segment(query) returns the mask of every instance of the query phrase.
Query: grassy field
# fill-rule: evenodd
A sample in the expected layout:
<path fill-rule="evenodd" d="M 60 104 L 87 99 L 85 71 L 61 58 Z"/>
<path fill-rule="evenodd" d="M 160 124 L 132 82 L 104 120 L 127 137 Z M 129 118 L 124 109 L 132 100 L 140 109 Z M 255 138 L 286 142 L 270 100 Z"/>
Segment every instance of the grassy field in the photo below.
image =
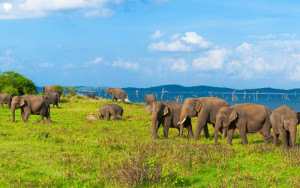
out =
<path fill-rule="evenodd" d="M 149 139 L 152 131 L 151 116 L 144 110 L 145 104 L 127 104 L 119 103 L 125 110 L 121 121 L 114 122 L 100 121 L 86 121 L 85 116 L 90 113 L 97 115 L 100 106 L 111 101 L 86 99 L 79 97 L 64 98 L 59 105 L 59 109 L 51 108 L 51 118 L 54 123 L 50 124 L 39 120 L 40 116 L 31 115 L 28 123 L 23 123 L 21 119 L 20 110 L 16 110 L 16 123 L 12 123 L 11 112 L 5 104 L 5 109 L 0 109 L 0 187 L 135 187 L 300 187 L 300 148 L 287 151 L 282 149 L 281 142 L 276 149 L 272 144 L 263 144 L 263 137 L 259 134 L 248 134 L 249 145 L 244 146 L 236 130 L 232 146 L 228 146 L 225 140 L 219 140 L 222 144 L 218 146 L 214 145 L 212 126 L 209 126 L 210 135 L 211 139 L 205 139 L 203 132 L 198 143 L 191 139 L 177 137 L 178 133 L 177 129 L 170 129 L 169 139 L 164 139 L 162 127 L 159 131 L 160 139 Z M 298 128 L 297 145 L 299 145 L 300 136 Z M 196 118 L 193 118 L 192 123 L 196 125 Z M 186 129 L 183 134 L 187 135 Z"/>

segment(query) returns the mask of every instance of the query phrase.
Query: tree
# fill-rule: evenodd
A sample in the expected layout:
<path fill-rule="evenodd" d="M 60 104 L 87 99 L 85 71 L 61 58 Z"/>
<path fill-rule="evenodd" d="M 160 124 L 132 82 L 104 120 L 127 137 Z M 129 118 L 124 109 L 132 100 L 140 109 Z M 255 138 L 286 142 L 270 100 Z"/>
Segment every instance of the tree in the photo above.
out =
<path fill-rule="evenodd" d="M 77 91 L 75 87 L 74 88 L 73 83 L 71 87 L 69 86 L 63 86 L 63 89 L 69 93 L 67 94 L 74 95 L 75 95 Z"/>
<path fill-rule="evenodd" d="M 8 93 L 14 96 L 18 95 L 31 94 L 36 94 L 37 92 L 37 87 L 32 80 L 29 79 L 20 74 L 13 71 L 7 71 L 2 73 L 0 71 L 0 92 L 3 93 Z"/>

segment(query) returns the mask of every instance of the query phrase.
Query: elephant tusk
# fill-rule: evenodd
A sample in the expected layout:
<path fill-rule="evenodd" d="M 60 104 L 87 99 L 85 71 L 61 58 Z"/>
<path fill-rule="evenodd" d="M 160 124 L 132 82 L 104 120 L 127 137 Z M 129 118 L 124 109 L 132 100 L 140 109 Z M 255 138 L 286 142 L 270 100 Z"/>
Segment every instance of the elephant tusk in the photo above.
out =
<path fill-rule="evenodd" d="M 185 122 L 186 118 L 184 118 L 184 120 L 180 123 L 183 124 Z"/>
<path fill-rule="evenodd" d="M 179 125 L 181 122 L 180 121 L 176 124 Z"/>

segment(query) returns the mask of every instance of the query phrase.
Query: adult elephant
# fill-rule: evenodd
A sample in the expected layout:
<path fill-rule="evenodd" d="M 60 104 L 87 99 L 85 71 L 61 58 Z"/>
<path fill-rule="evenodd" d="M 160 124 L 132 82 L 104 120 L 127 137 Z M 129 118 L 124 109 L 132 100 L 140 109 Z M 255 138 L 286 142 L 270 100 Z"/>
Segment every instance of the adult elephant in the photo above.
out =
<path fill-rule="evenodd" d="M 7 104 L 8 105 L 8 109 L 12 108 L 11 107 L 12 96 L 10 94 L 6 93 L 0 93 L 0 101 L 2 108 L 4 108 L 3 105 L 3 104 Z"/>
<path fill-rule="evenodd" d="M 110 117 L 113 115 L 114 116 L 114 120 L 118 120 L 117 116 L 122 116 L 123 114 L 123 109 L 120 105 L 114 104 L 105 104 L 107 105 L 102 105 L 99 109 L 99 117 L 100 119 L 104 119 L 105 115 L 107 119 L 107 121 L 110 121 Z"/>
<path fill-rule="evenodd" d="M 151 114 L 152 114 L 152 123 L 153 129 L 151 138 L 160 138 L 157 134 L 160 125 L 163 125 L 164 129 L 164 137 L 168 139 L 168 134 L 169 128 L 175 128 L 179 130 L 179 134 L 182 138 L 183 136 L 183 129 L 180 129 L 180 124 L 179 126 L 177 122 L 179 121 L 180 114 L 183 106 L 181 103 L 170 101 L 166 101 L 168 102 L 161 102 L 155 103 L 155 102 L 150 105 L 145 106 L 145 110 Z M 191 120 L 188 116 L 183 124 L 183 125 L 188 131 L 188 135 L 189 137 L 193 137 L 192 127 Z"/>
<path fill-rule="evenodd" d="M 88 95 L 87 93 L 87 98 L 90 98 L 95 99 L 95 95 L 93 93 L 89 93 Z"/>
<path fill-rule="evenodd" d="M 290 146 L 295 147 L 297 128 L 297 124 L 300 122 L 299 119 L 297 112 L 291 109 L 285 105 L 283 105 L 283 106 L 276 109 L 275 109 L 271 115 L 270 119 L 273 129 L 274 145 L 276 148 L 277 144 L 279 135 L 280 135 L 282 142 L 282 144 L 284 148 L 288 148 Z"/>
<path fill-rule="evenodd" d="M 273 137 L 270 133 L 271 126 L 270 117 L 271 113 L 270 109 L 264 106 L 256 104 L 246 103 L 244 104 L 237 104 L 233 106 L 229 107 L 224 107 L 220 108 L 216 118 L 215 135 L 215 144 L 218 144 L 217 139 L 218 141 L 218 131 L 221 127 L 228 128 L 227 142 L 230 146 L 232 144 L 232 140 L 235 129 L 238 129 L 241 138 L 244 145 L 248 144 L 246 133 L 253 133 L 260 132 L 264 137 L 264 143 L 268 143 L 268 138 L 273 142 Z"/>
<path fill-rule="evenodd" d="M 125 104 L 125 99 L 127 95 L 125 91 L 119 88 L 110 88 L 110 86 L 107 90 L 107 91 L 105 95 L 105 96 L 107 100 L 107 95 L 110 94 L 112 95 L 112 101 L 116 100 L 117 102 L 117 99 L 121 99 L 124 104 Z"/>
<path fill-rule="evenodd" d="M 147 105 L 150 105 L 154 102 L 156 102 L 156 97 L 154 95 L 150 94 L 148 95 L 146 95 L 144 99 L 146 100 Z"/>
<path fill-rule="evenodd" d="M 15 122 L 15 109 L 21 108 L 21 112 L 22 120 L 23 122 L 27 122 L 30 114 L 39 115 L 41 116 L 41 120 L 43 120 L 45 116 L 46 117 L 48 122 L 51 122 L 50 117 L 50 106 L 46 100 L 45 100 L 41 97 L 34 95 L 25 95 L 21 96 L 17 96 L 13 97 L 12 102 L 12 107 L 11 109 L 12 113 L 12 117 L 13 117 L 12 121 Z"/>
<path fill-rule="evenodd" d="M 201 98 L 186 98 L 183 105 L 180 115 L 180 121 L 181 122 L 177 123 L 182 125 L 185 122 L 187 118 L 198 117 L 194 136 L 194 140 L 197 141 L 199 138 L 200 133 L 202 129 L 203 127 L 204 129 L 204 133 L 206 138 L 209 138 L 209 135 L 207 123 L 209 123 L 215 126 L 216 120 L 216 116 L 218 112 L 221 107 L 229 107 L 228 103 L 225 101 L 221 99 L 213 97 L 203 97 Z M 220 128 L 220 132 L 223 134 L 223 138 L 225 138 L 228 130 Z M 182 132 L 183 126 L 180 127 L 180 128 Z"/>
<path fill-rule="evenodd" d="M 46 92 L 45 95 L 45 97 L 51 98 L 52 97 L 56 97 L 58 101 L 59 104 L 60 102 L 60 96 L 59 92 L 53 91 L 49 91 L 51 92 Z"/>
<path fill-rule="evenodd" d="M 60 92 L 56 90 L 54 85 L 49 85 L 51 86 L 45 86 L 42 88 L 44 93 L 49 92 Z M 63 91 L 62 87 L 60 86 L 58 86 L 59 90 L 62 91 Z"/>

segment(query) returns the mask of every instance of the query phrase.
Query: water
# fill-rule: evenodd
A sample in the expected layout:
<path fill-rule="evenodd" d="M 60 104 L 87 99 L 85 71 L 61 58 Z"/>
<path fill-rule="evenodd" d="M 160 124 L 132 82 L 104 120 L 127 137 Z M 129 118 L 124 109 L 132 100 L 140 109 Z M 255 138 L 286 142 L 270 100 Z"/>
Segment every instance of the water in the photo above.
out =
<path fill-rule="evenodd" d="M 243 93 L 236 93 L 235 92 L 233 96 L 232 93 L 210 92 L 211 93 L 203 92 L 165 92 L 162 97 L 162 93 L 147 91 L 149 92 L 127 92 L 128 97 L 131 102 L 136 103 L 145 103 L 144 97 L 148 94 L 152 94 L 157 97 L 157 101 L 163 102 L 164 101 L 174 101 L 178 100 L 178 102 L 183 103 L 186 98 L 209 97 L 215 97 L 220 98 L 224 100 L 231 106 L 236 104 L 247 103 L 251 103 L 263 105 L 268 107 L 272 111 L 281 106 L 286 105 L 297 112 L 300 111 L 300 94 L 272 93 L 246 93 L 246 95 Z M 96 96 L 100 97 L 105 98 L 105 92 L 93 92 Z M 80 94 L 86 95 L 91 92 L 80 92 Z M 108 99 L 112 100 L 111 99 L 111 95 L 108 95 Z"/>

